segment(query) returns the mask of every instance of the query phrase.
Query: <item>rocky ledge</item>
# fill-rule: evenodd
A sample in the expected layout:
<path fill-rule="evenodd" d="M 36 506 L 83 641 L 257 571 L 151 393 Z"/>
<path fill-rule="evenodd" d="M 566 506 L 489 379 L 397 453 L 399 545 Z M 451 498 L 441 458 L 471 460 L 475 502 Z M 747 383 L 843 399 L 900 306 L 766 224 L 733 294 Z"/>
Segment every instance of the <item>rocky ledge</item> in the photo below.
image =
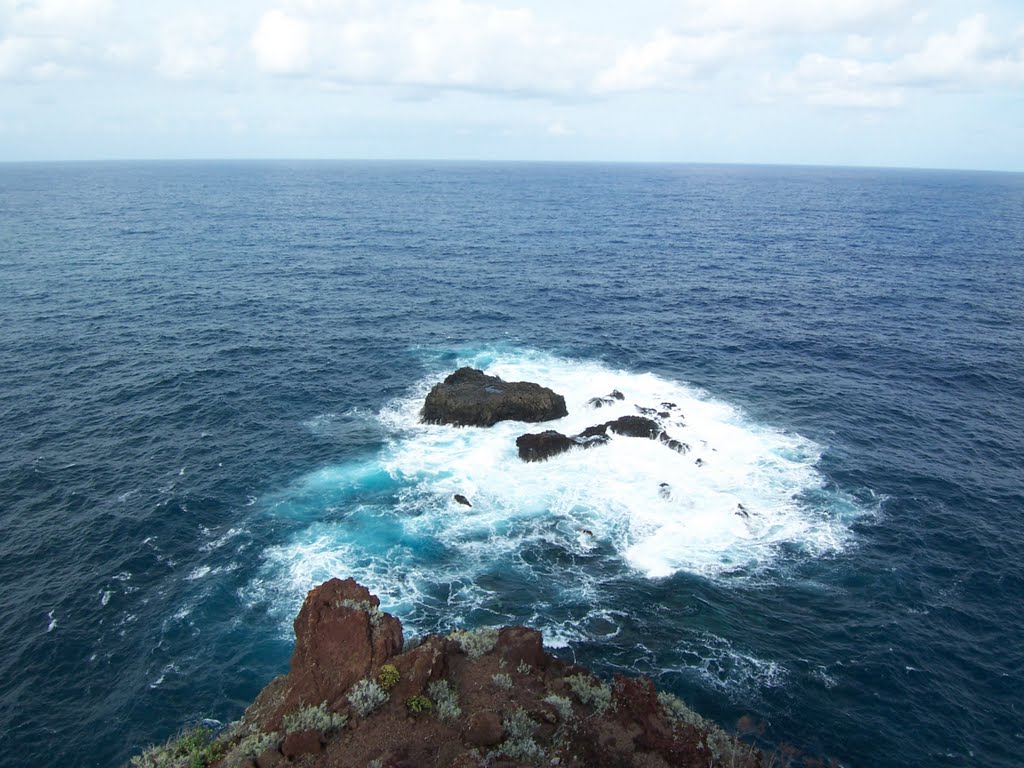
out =
<path fill-rule="evenodd" d="M 218 734 L 200 728 L 132 759 L 133 767 L 281 768 L 292 765 L 308 768 L 446 768 L 544 766 L 663 768 L 669 766 L 752 768 L 769 762 L 758 750 L 700 717 L 675 696 L 657 691 L 651 680 L 616 675 L 610 683 L 595 678 L 585 668 L 563 662 L 544 651 L 540 632 L 524 627 L 486 628 L 427 637 L 404 649 L 401 621 L 379 610 L 379 600 L 355 581 L 333 579 L 310 591 L 294 624 L 296 640 L 289 673 L 272 681 L 246 710 L 241 720 Z"/>

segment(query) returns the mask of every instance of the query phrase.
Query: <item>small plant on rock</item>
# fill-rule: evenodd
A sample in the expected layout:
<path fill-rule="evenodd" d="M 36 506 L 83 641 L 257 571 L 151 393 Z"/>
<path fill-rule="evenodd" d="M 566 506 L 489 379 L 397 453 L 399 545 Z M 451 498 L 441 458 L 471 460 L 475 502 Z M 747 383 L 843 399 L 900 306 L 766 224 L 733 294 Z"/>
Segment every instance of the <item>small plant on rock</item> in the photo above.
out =
<path fill-rule="evenodd" d="M 448 682 L 443 680 L 430 682 L 428 689 L 428 694 L 436 706 L 436 714 L 443 721 L 453 721 L 461 717 L 461 709 L 458 703 L 458 697 L 456 692 L 452 690 Z"/>
<path fill-rule="evenodd" d="M 222 757 L 224 745 L 215 741 L 214 730 L 203 725 L 183 732 L 178 736 L 161 745 L 150 747 L 141 754 L 131 758 L 130 765 L 134 768 L 205 768 Z"/>
<path fill-rule="evenodd" d="M 386 664 L 381 667 L 378 677 L 378 683 L 384 690 L 388 691 L 396 685 L 400 679 L 400 674 L 398 668 L 391 664 Z"/>
<path fill-rule="evenodd" d="M 553 707 L 557 713 L 559 718 L 563 723 L 568 722 L 572 719 L 574 714 L 571 701 L 568 698 L 552 694 L 542 700 Z"/>
<path fill-rule="evenodd" d="M 348 700 L 359 715 L 365 717 L 380 708 L 389 698 L 387 692 L 375 681 L 368 679 L 363 679 L 354 685 L 348 695 Z"/>
<path fill-rule="evenodd" d="M 289 733 L 298 731 L 313 730 L 329 733 L 339 730 L 347 724 L 347 717 L 339 713 L 328 711 L 326 702 L 322 702 L 319 706 L 305 706 L 285 716 L 283 722 L 285 731 Z"/>
<path fill-rule="evenodd" d="M 584 675 L 574 675 L 566 679 L 573 692 L 582 704 L 592 706 L 598 714 L 605 712 L 611 706 L 611 686 Z"/>
<path fill-rule="evenodd" d="M 703 730 L 707 729 L 709 725 L 705 719 L 691 709 L 678 697 L 666 691 L 657 693 L 657 700 L 664 714 L 672 721 L 685 723 Z"/>
<path fill-rule="evenodd" d="M 450 636 L 471 659 L 478 659 L 493 650 L 498 640 L 498 627 L 483 627 L 469 631 L 459 630 L 453 631 Z"/>
<path fill-rule="evenodd" d="M 410 697 L 406 701 L 406 706 L 409 712 L 414 714 L 418 714 L 431 711 L 433 707 L 431 700 L 427 697 L 422 695 L 415 695 Z"/>
<path fill-rule="evenodd" d="M 533 738 L 537 725 L 521 707 L 506 717 L 502 722 L 506 735 L 506 739 L 500 746 L 500 753 L 519 761 L 538 763 L 546 758 L 544 751 Z"/>
<path fill-rule="evenodd" d="M 512 678 L 506 673 L 501 672 L 492 676 L 492 683 L 498 688 L 502 690 L 509 690 L 512 688 L 513 684 Z"/>
<path fill-rule="evenodd" d="M 223 768 L 249 768 L 253 761 L 269 749 L 277 748 L 282 736 L 276 732 L 266 733 L 257 731 L 241 739 L 231 750 L 222 764 Z"/>
<path fill-rule="evenodd" d="M 368 601 L 345 599 L 337 602 L 337 606 L 349 608 L 366 612 L 372 625 L 376 627 L 380 625 L 383 619 L 384 614 L 379 607 Z"/>

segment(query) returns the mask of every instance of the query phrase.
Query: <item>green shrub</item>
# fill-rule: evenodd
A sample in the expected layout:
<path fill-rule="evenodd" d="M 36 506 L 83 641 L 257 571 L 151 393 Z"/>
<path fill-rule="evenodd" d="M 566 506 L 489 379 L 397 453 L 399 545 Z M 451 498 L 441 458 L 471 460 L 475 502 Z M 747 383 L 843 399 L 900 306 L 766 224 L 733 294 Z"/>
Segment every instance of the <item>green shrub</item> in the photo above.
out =
<path fill-rule="evenodd" d="M 517 672 L 524 675 L 529 674 L 532 670 L 531 665 L 524 661 L 521 661 L 517 666 Z"/>
<path fill-rule="evenodd" d="M 461 717 L 461 709 L 458 703 L 457 693 L 451 689 L 447 681 L 442 680 L 433 682 L 428 685 L 428 694 L 436 706 L 436 714 L 442 721 L 453 721 Z"/>
<path fill-rule="evenodd" d="M 384 690 L 389 690 L 395 686 L 400 680 L 400 674 L 398 668 L 391 664 L 386 664 L 381 667 L 378 677 L 378 682 Z"/>
<path fill-rule="evenodd" d="M 368 679 L 363 679 L 354 685 L 348 695 L 348 700 L 359 715 L 365 717 L 381 707 L 389 698 L 387 692 L 375 681 Z"/>
<path fill-rule="evenodd" d="M 611 689 L 609 685 L 583 675 L 575 675 L 566 679 L 573 692 L 582 704 L 593 706 L 597 713 L 604 713 L 611 704 Z"/>
<path fill-rule="evenodd" d="M 281 740 L 281 734 L 276 732 L 266 733 L 257 731 L 241 739 L 230 751 L 222 764 L 222 768 L 251 768 L 252 761 L 269 749 L 276 748 Z"/>
<path fill-rule="evenodd" d="M 702 717 L 691 709 L 678 697 L 670 693 L 662 691 L 657 694 L 657 699 L 662 710 L 666 717 L 673 721 L 686 723 L 703 730 L 708 728 L 708 722 Z"/>
<path fill-rule="evenodd" d="M 130 765 L 134 768 L 204 768 L 223 757 L 224 745 L 214 741 L 215 735 L 213 729 L 203 726 L 184 731 L 163 745 L 156 745 L 148 748 L 141 754 L 131 758 Z"/>
<path fill-rule="evenodd" d="M 537 763 L 545 759 L 544 751 L 533 738 L 537 725 L 521 707 L 504 719 L 502 724 L 506 733 L 506 738 L 500 747 L 499 752 L 515 760 Z"/>
<path fill-rule="evenodd" d="M 499 673 L 492 676 L 492 683 L 498 688 L 502 690 L 509 690 L 512 688 L 513 684 L 512 678 L 506 673 Z"/>
<path fill-rule="evenodd" d="M 453 631 L 450 635 L 459 645 L 463 652 L 473 659 L 478 659 L 490 652 L 496 644 L 498 639 L 498 627 L 484 627 L 469 631 L 461 630 Z"/>
<path fill-rule="evenodd" d="M 347 722 L 347 717 L 342 714 L 328 711 L 326 701 L 317 706 L 305 706 L 285 716 L 283 722 L 285 730 L 289 733 L 297 731 L 314 730 L 329 733 L 343 728 Z"/>
<path fill-rule="evenodd" d="M 568 698 L 552 694 L 543 700 L 555 709 L 560 719 L 563 723 L 569 721 L 573 718 L 574 714 L 571 701 Z"/>
<path fill-rule="evenodd" d="M 415 695 L 410 697 L 406 701 L 406 706 L 409 711 L 414 714 L 418 714 L 431 711 L 433 707 L 431 700 L 425 696 L 421 695 Z"/>

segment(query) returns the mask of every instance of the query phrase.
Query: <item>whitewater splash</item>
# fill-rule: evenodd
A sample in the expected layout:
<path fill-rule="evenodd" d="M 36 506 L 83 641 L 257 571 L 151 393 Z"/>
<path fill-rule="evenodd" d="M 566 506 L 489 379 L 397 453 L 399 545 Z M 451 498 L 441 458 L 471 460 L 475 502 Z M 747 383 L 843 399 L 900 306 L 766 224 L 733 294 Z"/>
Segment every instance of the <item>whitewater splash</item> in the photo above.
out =
<path fill-rule="evenodd" d="M 430 625 L 442 611 L 448 624 L 526 620 L 546 630 L 547 641 L 572 642 L 573 634 L 555 606 L 574 601 L 600 611 L 602 585 L 619 578 L 660 579 L 684 572 L 715 580 L 752 579 L 788 558 L 812 558 L 840 551 L 849 539 L 848 518 L 857 511 L 850 501 L 826 489 L 826 478 L 816 469 L 821 447 L 799 435 L 754 422 L 736 408 L 686 384 L 649 374 L 617 370 L 597 362 L 571 360 L 533 351 L 486 351 L 463 355 L 455 364 L 479 367 L 508 381 L 534 381 L 565 395 L 569 416 L 540 426 L 504 421 L 487 429 L 420 424 L 419 412 L 429 387 L 453 369 L 437 370 L 371 417 L 386 440 L 376 456 L 323 469 L 308 476 L 267 505 L 270 513 L 299 524 L 292 540 L 267 550 L 265 567 L 248 596 L 277 606 L 282 617 L 291 617 L 309 588 L 332 575 L 352 575 L 380 595 L 386 608 L 416 626 L 417 618 Z M 587 450 L 576 449 L 541 463 L 527 463 L 518 458 L 515 441 L 521 433 L 551 429 L 567 434 L 663 403 L 675 403 L 666 425 L 670 436 L 691 446 L 683 455 L 653 440 L 612 435 L 608 444 Z M 596 410 L 588 401 L 616 389 L 626 398 Z M 454 502 L 455 493 L 469 497 L 472 508 Z"/>

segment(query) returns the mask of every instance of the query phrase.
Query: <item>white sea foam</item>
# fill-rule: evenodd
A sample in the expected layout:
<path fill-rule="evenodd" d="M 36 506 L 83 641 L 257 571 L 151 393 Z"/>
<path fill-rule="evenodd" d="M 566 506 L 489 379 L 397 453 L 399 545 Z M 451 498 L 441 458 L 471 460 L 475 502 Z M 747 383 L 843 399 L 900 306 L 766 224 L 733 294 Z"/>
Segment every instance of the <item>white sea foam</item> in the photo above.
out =
<path fill-rule="evenodd" d="M 845 498 L 824 494 L 825 479 L 816 468 L 821 447 L 797 434 L 755 422 L 736 408 L 692 386 L 647 373 L 635 373 L 529 351 L 489 352 L 459 360 L 511 381 L 534 380 L 565 395 L 569 416 L 540 425 L 506 422 L 484 429 L 420 424 L 418 415 L 426 392 L 444 373 L 435 372 L 373 416 L 387 443 L 374 459 L 327 467 L 310 474 L 266 505 L 272 515 L 309 523 L 291 539 L 266 551 L 264 571 L 247 591 L 248 599 L 277 605 L 285 622 L 312 586 L 333 575 L 352 575 L 379 593 L 385 608 L 409 617 L 443 608 L 452 624 L 475 610 L 501 611 L 501 590 L 495 572 L 514 572 L 521 583 L 540 580 L 579 601 L 598 605 L 609 562 L 640 579 L 658 579 L 684 572 L 715 580 L 750 579 L 790 557 L 813 558 L 840 551 L 849 542 L 848 518 L 859 511 Z M 669 435 L 691 447 L 682 455 L 656 441 L 613 435 L 607 445 L 575 450 L 536 464 L 520 461 L 514 441 L 520 434 L 551 429 L 574 435 L 589 426 L 639 412 L 637 408 L 656 408 Z M 537 620 L 549 644 L 582 638 L 579 631 L 539 612 Z M 626 400 L 595 409 L 588 399 L 620 390 Z M 469 497 L 472 508 L 452 501 L 454 493 Z M 551 558 L 523 556 L 538 551 L 559 553 Z"/>

